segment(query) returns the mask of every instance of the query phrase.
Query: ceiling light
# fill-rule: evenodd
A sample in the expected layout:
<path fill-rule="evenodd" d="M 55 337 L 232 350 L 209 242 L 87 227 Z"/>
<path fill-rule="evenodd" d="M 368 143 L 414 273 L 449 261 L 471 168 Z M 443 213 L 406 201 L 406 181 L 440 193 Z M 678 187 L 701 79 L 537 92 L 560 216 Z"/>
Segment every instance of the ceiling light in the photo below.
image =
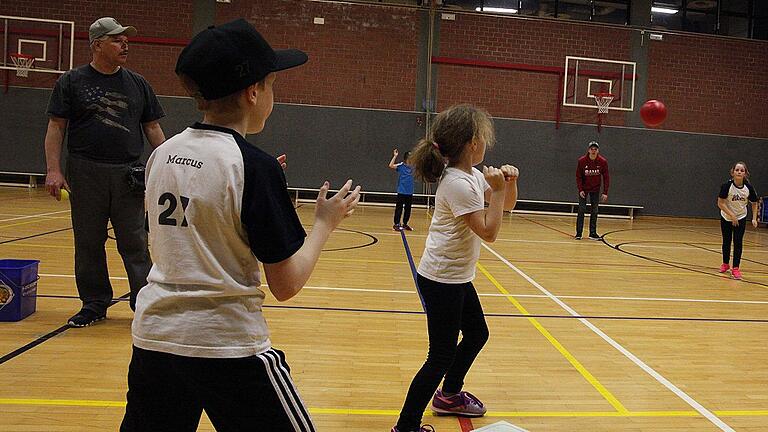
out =
<path fill-rule="evenodd" d="M 654 6 L 650 9 L 653 13 L 668 14 L 676 14 L 679 10 L 665 7 L 658 7 Z"/>
<path fill-rule="evenodd" d="M 515 14 L 519 11 L 516 9 L 507 8 L 487 7 L 478 7 L 474 10 L 478 11 L 487 12 L 502 13 Z"/>

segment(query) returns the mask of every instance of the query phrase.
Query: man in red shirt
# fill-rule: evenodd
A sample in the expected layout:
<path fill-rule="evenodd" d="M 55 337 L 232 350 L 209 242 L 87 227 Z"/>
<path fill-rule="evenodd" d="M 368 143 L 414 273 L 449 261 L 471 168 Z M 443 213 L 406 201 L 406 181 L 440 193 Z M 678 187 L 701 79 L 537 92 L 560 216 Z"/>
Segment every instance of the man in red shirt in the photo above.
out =
<path fill-rule="evenodd" d="M 579 193 L 579 203 L 577 219 L 575 240 L 580 240 L 582 236 L 587 199 L 588 196 L 591 206 L 591 211 L 589 231 L 589 238 L 592 240 L 600 240 L 601 238 L 597 233 L 597 228 L 598 206 L 599 202 L 606 202 L 608 198 L 608 192 L 610 181 L 607 159 L 599 155 L 599 144 L 595 141 L 591 141 L 588 145 L 588 149 L 587 154 L 578 159 L 576 174 L 576 180 Z M 603 192 L 600 196 L 601 185 L 602 179 Z"/>

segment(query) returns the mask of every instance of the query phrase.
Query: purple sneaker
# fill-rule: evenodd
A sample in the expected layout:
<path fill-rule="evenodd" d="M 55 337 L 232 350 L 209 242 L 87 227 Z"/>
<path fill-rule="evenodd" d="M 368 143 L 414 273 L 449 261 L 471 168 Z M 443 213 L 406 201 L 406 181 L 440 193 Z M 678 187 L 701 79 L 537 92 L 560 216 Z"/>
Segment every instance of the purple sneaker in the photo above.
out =
<path fill-rule="evenodd" d="M 425 424 L 420 427 L 418 431 L 413 431 L 416 432 L 435 432 L 435 431 L 434 427 L 428 424 Z M 406 431 L 400 431 L 396 426 L 391 429 L 391 432 L 408 432 Z"/>
<path fill-rule="evenodd" d="M 469 392 L 463 391 L 451 396 L 445 396 L 443 392 L 438 389 L 433 398 L 431 408 L 437 415 L 453 415 L 471 417 L 479 417 L 484 415 L 487 411 L 482 402 L 476 397 Z"/>

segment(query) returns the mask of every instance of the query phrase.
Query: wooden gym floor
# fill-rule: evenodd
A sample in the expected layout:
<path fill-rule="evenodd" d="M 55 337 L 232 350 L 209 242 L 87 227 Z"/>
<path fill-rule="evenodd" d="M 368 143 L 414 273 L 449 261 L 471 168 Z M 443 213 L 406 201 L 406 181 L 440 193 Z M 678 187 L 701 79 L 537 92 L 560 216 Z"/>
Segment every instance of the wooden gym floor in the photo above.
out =
<path fill-rule="evenodd" d="M 605 241 L 573 240 L 575 217 L 507 214 L 498 242 L 483 247 L 475 283 L 487 315 L 492 337 L 467 377 L 466 388 L 484 401 L 490 412 L 483 418 L 470 420 L 424 416 L 439 432 L 466 431 L 503 421 L 532 431 L 768 431 L 768 231 L 749 227 L 745 239 L 742 282 L 718 274 L 720 237 L 718 221 L 645 217 L 632 221 L 600 218 L 599 229 Z M 362 207 L 334 233 L 306 289 L 290 302 L 278 303 L 268 295 L 265 311 L 276 346 L 286 351 L 293 375 L 320 431 L 387 431 L 395 422 L 411 378 L 424 360 L 427 344 L 425 319 L 413 281 L 401 234 L 390 231 L 392 208 Z M 52 201 L 42 189 L 0 188 L 0 258 L 40 259 L 37 312 L 17 323 L 0 323 L 0 431 L 115 431 L 122 418 L 131 345 L 130 333 L 131 311 L 123 300 L 110 307 L 107 321 L 89 328 L 71 329 L 61 326 L 79 307 L 73 276 L 73 242 L 67 202 Z M 429 217 L 423 209 L 414 209 L 411 225 L 416 229 L 404 235 L 417 263 L 423 247 Z M 113 240 L 107 246 L 116 298 L 128 292 L 125 275 Z M 313 206 L 307 203 L 298 209 L 303 222 L 310 228 Z M 198 430 L 214 430 L 204 417 Z"/>

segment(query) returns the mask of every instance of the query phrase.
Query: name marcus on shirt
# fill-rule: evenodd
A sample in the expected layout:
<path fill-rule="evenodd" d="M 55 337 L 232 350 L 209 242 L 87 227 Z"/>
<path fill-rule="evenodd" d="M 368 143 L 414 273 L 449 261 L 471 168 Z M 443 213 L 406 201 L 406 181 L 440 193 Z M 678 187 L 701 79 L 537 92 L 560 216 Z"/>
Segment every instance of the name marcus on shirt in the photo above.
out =
<path fill-rule="evenodd" d="M 191 166 L 199 169 L 203 166 L 203 162 L 189 158 L 181 157 L 178 155 L 169 155 L 168 157 L 167 164 L 171 164 L 184 165 Z"/>

